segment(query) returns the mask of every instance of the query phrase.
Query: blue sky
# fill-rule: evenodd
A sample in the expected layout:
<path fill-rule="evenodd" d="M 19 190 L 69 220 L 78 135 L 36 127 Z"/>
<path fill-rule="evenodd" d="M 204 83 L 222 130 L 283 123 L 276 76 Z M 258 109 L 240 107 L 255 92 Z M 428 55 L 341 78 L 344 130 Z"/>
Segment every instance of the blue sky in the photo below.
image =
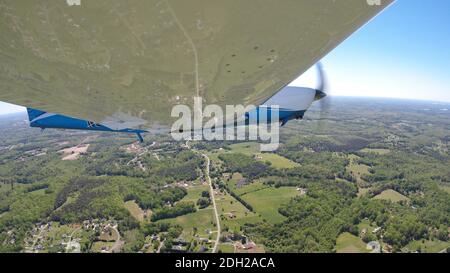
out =
<path fill-rule="evenodd" d="M 324 58 L 323 62 L 329 81 L 331 95 L 382 97 L 404 98 L 450 102 L 450 0 L 397 0 L 394 4 L 362 28 Z M 23 108 L 0 102 L 0 114 L 12 112 L 23 111 Z M 291 85 L 301 85 L 310 80 L 315 73 L 308 73 L 299 79 L 295 81 Z"/>
<path fill-rule="evenodd" d="M 397 0 L 396 2 L 353 35 L 323 59 L 323 64 L 328 76 L 331 95 L 339 95 L 404 98 L 450 102 L 450 0 Z M 311 80 L 310 72 L 293 83 L 293 85 L 301 85 Z"/>

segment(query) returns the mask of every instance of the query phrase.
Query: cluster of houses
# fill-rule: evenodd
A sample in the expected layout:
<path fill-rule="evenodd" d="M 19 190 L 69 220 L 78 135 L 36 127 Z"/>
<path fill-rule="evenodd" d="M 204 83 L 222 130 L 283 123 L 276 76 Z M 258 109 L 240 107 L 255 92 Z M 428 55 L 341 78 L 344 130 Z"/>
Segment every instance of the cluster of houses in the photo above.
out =
<path fill-rule="evenodd" d="M 73 238 L 69 235 L 65 234 L 62 235 L 62 240 L 61 245 L 66 249 L 64 250 L 68 253 L 81 253 L 81 246 L 80 244 L 81 238 Z"/>
<path fill-rule="evenodd" d="M 223 189 L 214 188 L 213 191 L 213 193 L 216 198 L 216 200 L 224 200 L 225 198 L 225 193 Z"/>
<path fill-rule="evenodd" d="M 47 233 L 51 231 L 53 227 L 51 222 L 47 223 L 38 223 L 30 232 L 30 236 L 27 237 L 24 242 L 25 244 L 25 252 L 32 252 L 37 253 L 45 250 L 44 244 L 47 238 Z M 80 238 L 72 238 L 72 235 L 66 234 L 61 234 L 61 242 L 58 244 L 67 252 L 73 252 L 77 253 L 81 252 Z"/>
<path fill-rule="evenodd" d="M 30 231 L 30 235 L 25 240 L 25 252 L 40 252 L 44 250 L 44 244 L 46 239 L 47 233 L 53 229 L 52 222 L 47 223 L 39 223 Z M 74 228 L 77 229 L 81 229 L 85 231 L 91 231 L 98 232 L 101 234 L 110 233 L 111 229 L 117 228 L 117 223 L 113 221 L 109 221 L 105 219 L 95 219 L 93 220 L 89 220 L 83 221 L 82 225 L 75 225 Z M 65 233 L 61 235 L 61 240 L 59 244 L 64 250 L 65 252 L 80 253 L 81 251 L 81 243 L 80 245 L 81 238 L 73 238 L 73 235 Z"/>
<path fill-rule="evenodd" d="M 170 184 L 167 184 L 163 186 L 164 189 L 169 188 L 175 188 L 177 187 L 182 188 L 186 188 L 186 189 L 193 186 L 196 186 L 195 181 L 186 181 L 182 180 L 182 181 L 175 182 Z M 200 179 L 200 183 L 203 185 L 207 184 L 206 180 Z"/>
<path fill-rule="evenodd" d="M 82 228 L 87 231 L 91 230 L 94 231 L 98 231 L 101 233 L 109 232 L 111 228 L 112 229 L 118 228 L 117 227 L 117 222 L 113 220 L 101 219 L 92 219 L 90 220 L 86 220 L 82 222 Z"/>
<path fill-rule="evenodd" d="M 222 236 L 221 241 L 225 243 L 229 243 L 233 244 L 236 250 L 247 251 L 255 250 L 258 246 L 246 236 L 241 234 L 234 233 L 224 232 Z"/>
<path fill-rule="evenodd" d="M 187 250 L 187 248 L 188 242 L 187 242 L 182 238 L 178 238 L 174 240 L 173 243 L 171 250 L 171 252 L 180 252 L 178 253 L 186 252 Z"/>
<path fill-rule="evenodd" d="M 125 151 L 131 153 L 140 153 L 144 152 L 144 147 L 143 149 L 142 145 L 139 145 L 135 143 L 133 143 L 124 147 Z"/>
<path fill-rule="evenodd" d="M 184 188 L 188 188 L 188 187 L 192 186 L 192 181 L 179 181 L 181 182 L 177 182 L 173 184 L 173 186 L 178 187 Z"/>
<path fill-rule="evenodd" d="M 48 149 L 46 148 L 37 148 L 39 149 L 35 149 L 24 152 L 23 154 L 29 156 L 37 156 L 37 157 L 39 156 L 46 155 Z"/>
<path fill-rule="evenodd" d="M 179 253 L 183 253 L 188 251 L 188 248 L 189 244 L 186 240 L 181 237 L 178 238 L 173 241 L 172 249 L 171 247 L 170 252 Z M 200 244 L 198 252 L 207 252 L 213 241 L 207 238 L 197 237 L 199 236 L 194 236 L 199 244 Z"/>
<path fill-rule="evenodd" d="M 16 241 L 16 236 L 14 232 L 14 230 L 9 230 L 6 232 L 6 236 L 7 235 L 5 239 L 2 243 L 4 244 L 2 245 L 6 245 L 9 244 L 14 245 Z"/>
<path fill-rule="evenodd" d="M 367 234 L 368 230 L 367 228 L 363 228 L 360 233 L 360 237 L 362 238 L 363 237 Z M 377 234 L 381 232 L 380 231 L 383 229 L 380 227 L 376 227 L 378 228 L 374 228 L 372 231 L 373 234 Z"/>
<path fill-rule="evenodd" d="M 23 162 L 30 158 L 34 157 L 38 157 L 43 156 L 47 154 L 47 149 L 43 148 L 45 149 L 35 149 L 27 151 L 23 153 L 22 154 L 18 159 L 17 157 L 17 161 Z"/>
<path fill-rule="evenodd" d="M 385 244 L 384 243 L 383 247 L 379 241 L 371 241 L 366 244 L 366 249 L 371 251 L 371 253 L 391 253 L 393 249 L 391 245 Z M 382 232 L 382 228 L 381 227 L 377 227 L 372 230 L 372 234 L 376 235 L 381 233 Z M 362 238 L 369 232 L 367 228 L 363 228 L 360 233 L 360 237 Z M 380 235 L 380 238 L 383 238 L 383 235 Z"/>
<path fill-rule="evenodd" d="M 256 244 L 254 242 L 250 241 L 244 244 L 240 243 L 242 242 L 237 242 L 235 245 L 236 249 L 245 250 L 251 250 L 255 248 L 256 246 Z"/>
<path fill-rule="evenodd" d="M 30 236 L 27 237 L 24 242 L 25 242 L 25 251 L 28 252 L 38 252 L 43 250 L 44 248 L 43 244 L 45 240 L 45 233 L 51 231 L 52 227 L 52 223 L 38 223 L 30 232 Z"/>

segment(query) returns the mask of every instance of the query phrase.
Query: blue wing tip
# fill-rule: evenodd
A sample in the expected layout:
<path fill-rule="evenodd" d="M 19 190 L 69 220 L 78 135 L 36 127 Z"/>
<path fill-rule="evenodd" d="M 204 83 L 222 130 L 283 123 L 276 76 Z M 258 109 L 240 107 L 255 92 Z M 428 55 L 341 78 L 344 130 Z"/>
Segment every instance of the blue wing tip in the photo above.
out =
<path fill-rule="evenodd" d="M 46 113 L 46 112 L 36 109 L 31 108 L 27 108 L 27 112 L 28 116 L 30 122 L 36 118 Z"/>

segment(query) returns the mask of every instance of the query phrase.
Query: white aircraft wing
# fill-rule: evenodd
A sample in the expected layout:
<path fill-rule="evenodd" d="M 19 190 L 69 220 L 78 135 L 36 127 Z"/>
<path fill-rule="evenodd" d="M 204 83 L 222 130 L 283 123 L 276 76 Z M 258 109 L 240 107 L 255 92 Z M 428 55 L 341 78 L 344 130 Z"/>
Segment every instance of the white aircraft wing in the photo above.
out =
<path fill-rule="evenodd" d="M 371 1 L 365 0 L 144 0 L 52 0 L 2 0 L 0 4 L 0 100 L 42 110 L 100 122 L 125 122 L 129 119 L 138 124 L 146 123 L 146 127 L 171 124 L 170 112 L 173 106 L 179 104 L 191 105 L 195 96 L 202 96 L 205 104 L 260 104 L 305 71 L 392 2 L 392 0 Z"/>

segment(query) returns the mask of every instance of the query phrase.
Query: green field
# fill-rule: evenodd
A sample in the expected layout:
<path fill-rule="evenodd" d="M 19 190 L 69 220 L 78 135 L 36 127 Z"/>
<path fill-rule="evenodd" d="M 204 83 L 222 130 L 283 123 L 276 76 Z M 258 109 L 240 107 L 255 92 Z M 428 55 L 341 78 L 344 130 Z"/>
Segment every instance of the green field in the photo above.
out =
<path fill-rule="evenodd" d="M 37 190 L 29 192 L 29 194 L 36 195 L 45 195 L 45 193 L 46 189 L 41 189 Z"/>
<path fill-rule="evenodd" d="M 139 221 L 143 221 L 144 219 L 145 212 L 142 210 L 134 200 L 131 200 L 124 203 L 124 205 L 125 207 L 135 219 Z"/>
<path fill-rule="evenodd" d="M 393 202 L 408 201 L 409 201 L 409 198 L 393 190 L 389 189 L 384 191 L 378 195 L 374 197 L 374 199 L 381 200 L 388 200 Z"/>
<path fill-rule="evenodd" d="M 234 192 L 239 195 L 241 196 L 242 195 L 253 192 L 262 190 L 266 188 L 271 187 L 263 184 L 264 183 L 258 182 L 254 182 L 241 188 L 235 188 Z"/>
<path fill-rule="evenodd" d="M 277 154 L 269 153 L 264 153 L 260 154 L 256 154 L 262 157 L 262 161 L 267 161 L 271 163 L 271 164 L 274 168 L 283 169 L 287 169 L 294 168 L 299 166 L 299 164 Z"/>
<path fill-rule="evenodd" d="M 94 242 L 91 248 L 91 251 L 97 253 L 102 252 L 102 248 L 106 248 L 105 250 L 109 251 L 114 244 L 114 242 L 108 242 L 96 241 L 98 242 Z"/>
<path fill-rule="evenodd" d="M 370 167 L 366 165 L 356 163 L 358 162 L 356 161 L 360 158 L 359 157 L 353 154 L 352 154 L 348 156 L 350 163 L 347 168 L 348 171 L 354 174 L 358 182 L 360 182 L 362 179 L 362 175 L 369 174 L 369 171 Z"/>
<path fill-rule="evenodd" d="M 250 155 L 260 152 L 260 144 L 252 142 L 246 142 L 242 143 L 234 144 L 230 145 L 230 147 L 233 152 L 241 153 L 245 154 Z"/>
<path fill-rule="evenodd" d="M 271 153 L 260 153 L 260 148 L 258 143 L 248 142 L 250 143 L 244 143 L 234 144 L 230 145 L 231 150 L 236 153 L 240 153 L 248 155 L 253 156 L 261 157 L 260 161 L 266 161 L 270 162 L 273 167 L 278 169 L 293 168 L 299 166 L 299 164 L 277 154 Z"/>
<path fill-rule="evenodd" d="M 231 178 L 228 182 L 227 180 L 227 184 L 231 189 L 231 190 L 235 191 L 237 188 L 237 182 L 243 178 L 242 174 L 238 173 L 233 173 L 231 176 Z"/>
<path fill-rule="evenodd" d="M 187 188 L 187 194 L 181 201 L 193 202 L 196 203 L 201 196 L 202 192 L 205 191 L 209 192 L 210 190 L 208 185 L 194 185 L 196 186 L 191 186 Z"/>
<path fill-rule="evenodd" d="M 371 252 L 366 249 L 366 244 L 358 237 L 346 232 L 346 233 L 341 234 L 337 239 L 336 246 L 336 252 L 339 253 L 366 253 Z"/>
<path fill-rule="evenodd" d="M 119 238 L 119 234 L 117 234 L 116 230 L 109 228 L 106 232 L 102 232 L 99 237 L 98 237 L 100 241 L 110 242 L 114 242 L 115 241 Z"/>
<path fill-rule="evenodd" d="M 450 186 L 444 185 L 446 186 L 443 185 L 441 186 L 440 187 L 440 188 L 450 194 Z"/>
<path fill-rule="evenodd" d="M 391 152 L 389 149 L 378 149 L 364 148 L 366 149 L 362 149 L 361 152 L 366 153 L 374 153 L 378 155 L 385 155 Z"/>
<path fill-rule="evenodd" d="M 368 192 L 369 194 L 370 189 L 368 188 L 359 188 L 358 191 L 358 197 L 362 197 L 366 195 Z"/>
<path fill-rule="evenodd" d="M 11 190 L 12 188 L 11 184 L 0 183 L 0 194 L 3 194 Z M 15 188 L 13 189 L 17 189 L 19 190 L 25 188 L 25 186 L 23 184 L 15 183 L 13 187 Z"/>
<path fill-rule="evenodd" d="M 272 187 L 248 193 L 241 196 L 245 201 L 252 205 L 256 212 L 262 215 L 262 217 L 271 223 L 278 223 L 283 221 L 286 218 L 280 214 L 279 214 L 278 210 L 281 205 L 290 201 L 290 199 L 298 195 L 298 193 L 295 187 L 287 187 L 275 188 Z"/>
<path fill-rule="evenodd" d="M 371 225 L 370 221 L 368 220 L 365 220 L 361 221 L 358 225 L 358 230 L 361 232 L 363 229 L 367 229 L 367 232 L 370 233 L 375 229 L 375 227 Z"/>
<path fill-rule="evenodd" d="M 426 241 L 413 241 L 406 246 L 406 249 L 411 252 L 419 251 L 423 253 L 437 253 L 442 251 L 450 247 L 450 242 L 445 242 L 437 240 L 432 240 L 434 241 L 428 240 L 424 240 Z"/>
<path fill-rule="evenodd" d="M 236 174 L 233 174 L 232 179 L 227 183 L 229 187 L 230 187 L 232 191 L 239 195 L 242 195 L 251 192 L 260 190 L 269 187 L 261 182 L 260 181 L 256 181 L 246 185 L 239 188 L 237 186 L 238 180 L 242 179 L 242 175 L 238 173 L 234 173 Z"/>
<path fill-rule="evenodd" d="M 222 150 L 215 150 L 213 151 L 206 151 L 204 152 L 210 159 L 213 163 L 219 163 L 221 162 L 219 158 L 220 155 L 226 152 Z"/>
<path fill-rule="evenodd" d="M 250 211 L 246 208 L 239 202 L 227 193 L 220 196 L 216 196 L 216 203 L 218 212 L 221 219 L 221 226 L 224 231 L 227 227 L 230 231 L 239 231 L 240 226 L 246 223 L 255 223 L 261 220 L 255 213 Z"/>
<path fill-rule="evenodd" d="M 213 224 L 214 222 L 213 214 L 213 210 L 209 208 L 200 210 L 196 212 L 181 216 L 171 219 L 164 219 L 159 222 L 166 222 L 179 225 L 183 227 L 183 237 L 187 240 L 191 239 L 192 237 L 193 228 L 196 227 L 197 229 L 197 234 L 202 237 L 209 237 L 205 230 L 215 231 L 216 229 Z M 212 237 L 215 238 L 215 233 Z"/>
<path fill-rule="evenodd" d="M 223 243 L 219 245 L 218 250 L 219 252 L 226 253 L 234 253 L 234 246 L 231 244 L 223 244 Z"/>

